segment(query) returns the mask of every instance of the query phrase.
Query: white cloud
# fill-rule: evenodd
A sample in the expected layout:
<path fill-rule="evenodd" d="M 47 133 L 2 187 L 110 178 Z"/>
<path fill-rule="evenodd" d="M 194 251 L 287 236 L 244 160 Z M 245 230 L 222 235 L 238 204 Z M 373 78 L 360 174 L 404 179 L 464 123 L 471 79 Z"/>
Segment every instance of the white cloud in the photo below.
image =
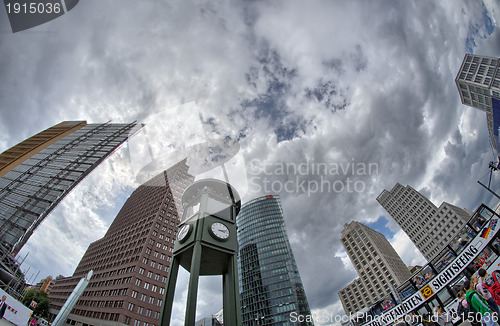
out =
<path fill-rule="evenodd" d="M 407 235 L 401 230 L 394 234 L 393 239 L 389 239 L 389 241 L 403 261 L 407 266 L 413 266 L 417 265 L 424 266 L 427 262 Z"/>
<path fill-rule="evenodd" d="M 326 191 L 305 195 L 302 190 L 281 193 L 287 229 L 312 310 L 339 310 L 338 291 L 356 276 L 343 257 L 335 257 L 341 249 L 339 239 L 343 224 L 352 220 L 373 221 L 385 213 L 375 200 L 378 194 L 398 182 L 427 191 L 434 202 L 445 200 L 469 209 L 491 198 L 475 181 L 486 172 L 491 156 L 483 115 L 460 104 L 454 80 L 466 50 L 467 40 L 475 36 L 477 53 L 500 56 L 498 30 L 485 40 L 484 8 L 481 3 L 468 1 L 343 3 L 322 1 L 296 2 L 207 2 L 197 1 L 137 3 L 123 0 L 118 11 L 114 0 L 89 1 L 62 17 L 32 30 L 16 34 L 4 33 L 0 47 L 3 86 L 0 90 L 0 146 L 6 148 L 62 120 L 86 119 L 90 122 L 129 121 L 149 122 L 153 130 L 147 133 L 154 158 L 174 146 L 187 146 L 201 139 L 230 137 L 241 141 L 241 156 L 238 162 L 247 164 L 248 176 L 280 183 L 321 180 L 319 175 L 265 175 L 248 171 L 252 159 L 266 164 L 316 162 L 329 164 L 355 162 L 378 164 L 377 173 L 366 175 L 342 174 L 328 177 L 331 182 L 359 181 L 365 186 L 362 192 Z M 89 243 L 102 235 L 133 188 L 137 171 L 151 158 L 142 156 L 144 151 L 131 145 L 123 148 L 97 169 L 68 196 L 40 227 L 21 253 L 30 252 L 25 265 L 52 275 L 71 273 Z M 392 240 L 406 263 L 421 262 L 421 257 L 399 231 Z M 195 111 L 172 109 L 192 101 L 196 102 L 203 124 L 203 134 Z M 208 286 L 201 305 L 206 313 L 211 313 L 204 304 L 217 293 L 217 288 Z M 244 201 L 266 192 L 249 184 Z M 492 16 L 498 16 L 498 5 L 489 0 L 485 6 Z M 173 312 L 177 321 L 184 317 L 177 302 Z M 5 19 L 0 28 L 10 30 Z M 72 254 L 63 256 L 62 248 Z M 318 267 L 326 272 L 317 275 Z"/>

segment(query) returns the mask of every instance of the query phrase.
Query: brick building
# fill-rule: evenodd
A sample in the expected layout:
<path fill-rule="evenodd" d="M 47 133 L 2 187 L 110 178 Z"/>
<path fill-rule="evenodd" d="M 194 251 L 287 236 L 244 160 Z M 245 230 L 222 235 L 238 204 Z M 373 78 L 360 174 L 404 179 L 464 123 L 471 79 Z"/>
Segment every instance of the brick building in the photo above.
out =
<path fill-rule="evenodd" d="M 140 186 L 133 192 L 125 203 L 103 238 L 92 243 L 87 250 L 72 276 L 58 281 L 50 293 L 51 305 L 50 311 L 55 317 L 81 278 L 91 270 L 95 271 L 87 288 L 68 317 L 67 323 L 71 325 L 137 325 L 146 326 L 157 325 L 161 307 L 179 219 L 182 213 L 181 196 L 184 190 L 194 179 L 189 173 L 185 159 Z"/>

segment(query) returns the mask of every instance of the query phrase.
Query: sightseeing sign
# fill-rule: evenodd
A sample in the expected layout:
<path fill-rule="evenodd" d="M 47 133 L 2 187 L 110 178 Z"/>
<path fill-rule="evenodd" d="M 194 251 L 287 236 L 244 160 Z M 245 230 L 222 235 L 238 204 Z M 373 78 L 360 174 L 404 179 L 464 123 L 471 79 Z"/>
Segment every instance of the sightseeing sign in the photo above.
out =
<path fill-rule="evenodd" d="M 407 315 L 432 297 L 436 293 L 442 290 L 447 284 L 458 276 L 477 256 L 486 246 L 495 235 L 498 229 L 498 217 L 493 217 L 479 234 L 474 239 L 458 256 L 455 260 L 451 263 L 441 272 L 430 281 L 427 285 L 398 305 L 378 316 L 366 316 L 372 320 L 362 326 L 383 326 L 391 324 Z"/>

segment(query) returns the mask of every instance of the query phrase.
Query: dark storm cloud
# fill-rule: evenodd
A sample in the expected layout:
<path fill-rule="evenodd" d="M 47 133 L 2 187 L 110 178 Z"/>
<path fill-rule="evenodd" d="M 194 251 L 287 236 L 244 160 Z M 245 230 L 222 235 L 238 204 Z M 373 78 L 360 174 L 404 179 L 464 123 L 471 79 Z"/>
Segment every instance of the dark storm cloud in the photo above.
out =
<path fill-rule="evenodd" d="M 378 175 L 356 176 L 353 180 L 363 181 L 367 188 L 361 193 L 316 193 L 309 197 L 301 193 L 281 193 L 287 224 L 298 263 L 301 270 L 312 270 L 318 257 L 332 257 L 341 248 L 338 240 L 344 223 L 353 220 L 373 220 L 384 212 L 374 199 L 384 189 L 391 189 L 397 181 L 418 188 L 420 184 L 430 182 L 433 196 L 453 202 L 467 195 L 457 196 L 453 185 L 459 181 L 468 163 L 456 169 L 455 174 L 445 172 L 443 176 L 450 184 L 439 184 L 431 181 L 442 176 L 440 154 L 446 150 L 451 154 L 464 149 L 446 147 L 448 137 L 452 139 L 463 113 L 454 82 L 463 54 L 469 23 L 480 25 L 482 10 L 469 4 L 412 6 L 402 3 L 391 3 L 390 9 L 379 3 L 360 8 L 355 4 L 348 5 L 342 13 L 354 22 L 363 21 L 358 28 L 353 28 L 349 36 L 359 43 L 342 40 L 340 50 L 335 42 L 314 47 L 323 36 L 320 31 L 314 35 L 312 24 L 322 20 L 322 14 L 316 1 L 306 8 L 292 4 L 260 15 L 255 29 L 276 48 L 282 61 L 289 64 L 296 62 L 294 78 L 290 79 L 290 88 L 286 94 L 286 103 L 294 109 L 294 115 L 302 115 L 307 123 L 303 137 L 282 143 L 275 139 L 254 138 L 250 157 L 276 165 L 285 162 L 304 163 L 308 159 L 325 163 L 358 162 L 379 164 Z M 323 261 L 324 269 L 338 272 L 317 274 L 301 273 L 310 302 L 315 309 L 329 307 L 336 298 L 336 292 L 347 284 L 345 279 L 336 279 L 331 275 L 339 275 L 338 266 L 330 259 L 328 264 Z M 334 100 L 343 109 L 324 112 L 318 104 L 325 105 L 330 97 L 338 94 L 338 88 L 345 91 Z M 301 28 L 291 32 L 284 27 L 301 11 Z M 271 178 L 278 184 L 293 180 L 293 175 L 275 175 Z M 318 181 L 318 175 L 299 175 L 299 181 Z M 484 151 L 485 143 L 472 139 L 467 133 L 467 142 L 472 142 Z M 336 15 L 332 13 L 332 24 L 323 26 L 325 35 L 335 25 Z M 333 59 L 322 57 L 327 48 L 336 54 Z M 344 180 L 352 175 L 348 173 L 331 180 Z M 258 149 L 275 149 L 264 154 Z M 270 23 L 270 19 L 279 20 L 280 25 Z M 286 29 L 288 38 L 280 38 Z M 458 37 L 450 39 L 451 30 Z M 316 70 L 316 66 L 325 68 L 325 62 L 328 69 Z M 264 176 L 260 173 L 257 178 L 262 181 Z M 461 158 L 453 155 L 450 161 Z M 357 64 L 346 64 L 350 59 Z"/>
<path fill-rule="evenodd" d="M 500 57 L 498 30 L 485 39 L 489 29 L 481 3 L 466 1 L 411 3 L 395 1 L 355 2 L 307 1 L 243 2 L 165 1 L 147 2 L 121 1 L 118 10 L 116 1 L 81 1 L 69 14 L 25 33 L 3 34 L 0 43 L 0 70 L 3 82 L 0 91 L 0 145 L 4 149 L 62 120 L 86 119 L 92 122 L 146 120 L 152 117 L 165 128 L 177 118 L 180 122 L 187 114 L 169 115 L 169 107 L 195 100 L 199 108 L 206 134 L 247 141 L 242 148 L 248 168 L 253 160 L 273 166 L 280 163 L 377 164 L 377 171 L 370 174 L 347 172 L 328 176 L 330 182 L 360 182 L 364 187 L 362 192 L 316 192 L 308 196 L 303 190 L 280 193 L 288 232 L 312 310 L 343 314 L 336 293 L 355 277 L 352 267 L 343 256 L 339 238 L 344 224 L 353 220 L 373 221 L 386 214 L 374 199 L 384 189 L 391 189 L 397 181 L 421 189 L 437 204 L 444 200 L 473 210 L 480 200 L 491 198 L 475 184 L 478 176 L 482 176 L 491 157 L 485 126 L 485 117 L 460 104 L 454 80 L 469 40 L 474 37 L 477 52 Z M 34 258 L 30 264 L 52 274 L 70 274 L 89 243 L 103 234 L 133 186 L 134 175 L 124 149 L 116 159 L 104 164 L 63 202 L 51 220 L 47 219 L 30 241 Z M 304 175 L 249 173 L 249 177 L 264 177 L 282 184 L 288 181 L 321 181 L 321 175 L 310 173 Z M 415 259 L 414 249 L 404 236 L 397 233 L 393 240 L 408 263 Z M 175 128 L 175 138 L 162 137 L 161 144 L 174 146 L 190 133 Z M 218 296 L 218 286 L 208 283 L 203 290 L 207 299 Z M 95 198 L 87 193 L 114 195 L 92 205 Z M 209 316 L 220 308 L 206 305 L 199 311 Z M 76 231 L 84 235 L 80 245 L 74 245 Z M 498 12 L 493 1 L 486 6 L 488 12 Z M 53 258 L 43 259 L 49 253 L 62 259 L 59 265 Z M 252 190 L 245 199 L 265 192 Z M 178 319 L 182 319 L 182 307 L 177 306 Z M 0 29 L 9 30 L 7 23 L 2 21 Z M 61 248 L 75 252 L 71 258 Z M 59 239 L 46 235 L 59 233 Z M 154 148 L 157 140 L 151 139 Z"/>

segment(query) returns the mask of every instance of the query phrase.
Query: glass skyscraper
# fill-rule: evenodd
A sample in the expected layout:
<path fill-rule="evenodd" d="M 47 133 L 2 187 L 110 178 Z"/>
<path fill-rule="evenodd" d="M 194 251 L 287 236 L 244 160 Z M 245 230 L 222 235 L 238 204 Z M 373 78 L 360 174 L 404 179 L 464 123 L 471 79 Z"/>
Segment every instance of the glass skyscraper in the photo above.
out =
<path fill-rule="evenodd" d="M 243 325 L 296 325 L 294 316 L 310 316 L 311 313 L 302 283 L 285 228 L 283 214 L 279 196 L 268 195 L 254 199 L 243 205 L 237 217 L 239 250 L 238 265 Z M 312 325 L 312 323 L 303 323 L 303 325 Z"/>
<path fill-rule="evenodd" d="M 84 121 L 65 121 L 35 135 L 0 154 L 0 247 L 2 252 L 10 252 L 16 254 L 27 241 L 33 232 L 62 199 L 86 176 L 135 132 L 142 126 L 135 123 L 115 124 L 110 123 L 98 124 L 88 124 Z"/>

